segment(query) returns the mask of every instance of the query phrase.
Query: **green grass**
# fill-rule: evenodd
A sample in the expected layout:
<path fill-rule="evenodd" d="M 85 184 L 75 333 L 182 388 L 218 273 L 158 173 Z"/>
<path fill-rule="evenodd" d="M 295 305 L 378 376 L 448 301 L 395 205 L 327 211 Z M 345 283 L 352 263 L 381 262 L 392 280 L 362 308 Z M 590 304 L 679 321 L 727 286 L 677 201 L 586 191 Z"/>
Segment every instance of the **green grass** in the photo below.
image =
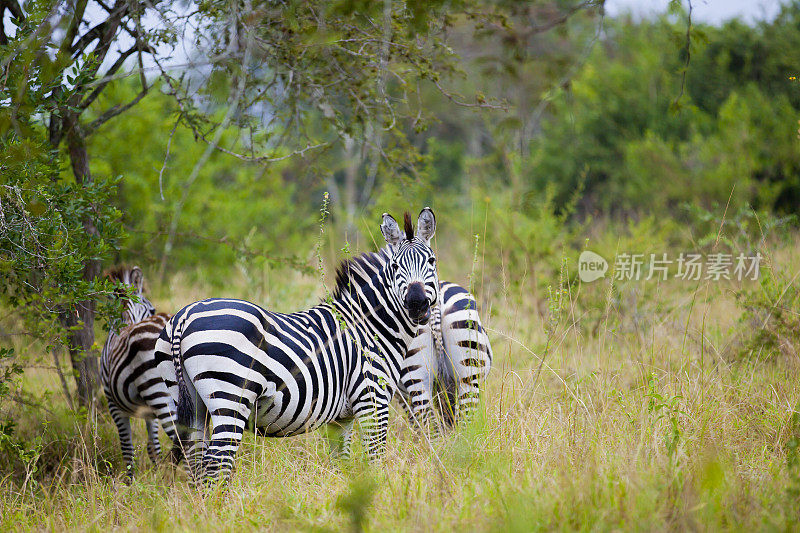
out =
<path fill-rule="evenodd" d="M 145 455 L 143 423 L 136 423 L 139 476 L 131 486 L 124 484 L 115 429 L 106 413 L 78 422 L 64 405 L 55 373 L 47 369 L 28 370 L 23 386 L 30 391 L 52 390 L 46 412 L 14 406 L 18 438 L 30 442 L 40 439 L 38 471 L 26 478 L 24 464 L 17 460 L 0 483 L 0 529 L 61 530 L 238 530 L 245 527 L 272 530 L 468 531 L 595 530 L 797 530 L 800 511 L 789 489 L 800 488 L 787 468 L 786 443 L 792 434 L 791 414 L 797 402 L 800 367 L 793 337 L 779 351 L 742 353 L 742 339 L 751 331 L 734 299 L 738 283 L 640 282 L 609 290 L 608 279 L 589 285 L 557 288 L 550 293 L 564 295 L 560 303 L 535 300 L 510 290 L 487 293 L 478 286 L 496 357 L 479 415 L 470 425 L 431 444 L 415 434 L 397 411 L 393 416 L 387 456 L 379 465 L 341 464 L 330 457 L 328 437 L 324 431 L 287 439 L 260 439 L 248 434 L 237 457 L 235 473 L 229 488 L 201 496 L 188 485 L 184 474 L 165 464 L 155 469 Z M 230 291 L 287 311 L 311 305 L 319 288 L 314 280 L 297 277 L 274 289 L 250 291 L 240 283 Z M 206 295 L 204 288 L 178 280 L 153 292 L 155 301 L 167 309 Z M 800 247 L 794 244 L 780 247 L 771 258 L 773 268 L 794 276 Z"/>

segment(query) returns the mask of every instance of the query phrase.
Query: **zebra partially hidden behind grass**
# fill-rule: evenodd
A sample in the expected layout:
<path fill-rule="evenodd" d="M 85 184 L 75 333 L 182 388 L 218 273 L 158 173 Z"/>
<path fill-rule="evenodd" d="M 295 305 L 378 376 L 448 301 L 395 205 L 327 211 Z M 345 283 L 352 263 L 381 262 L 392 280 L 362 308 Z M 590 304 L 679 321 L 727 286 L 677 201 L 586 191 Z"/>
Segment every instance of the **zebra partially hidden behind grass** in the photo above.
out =
<path fill-rule="evenodd" d="M 435 435 L 439 433 L 439 422 L 434 415 L 437 411 L 445 425 L 452 426 L 457 422 L 471 419 L 480 400 L 481 387 L 491 367 L 492 351 L 488 336 L 481 323 L 475 298 L 464 288 L 454 283 L 441 281 L 439 285 L 439 301 L 433 309 L 433 318 L 429 323 L 420 327 L 416 336 L 413 340 L 403 364 L 401 383 L 401 403 L 415 422 Z"/>
<path fill-rule="evenodd" d="M 344 427 L 342 455 L 349 456 L 354 421 L 359 420 L 367 453 L 373 460 L 385 453 L 389 403 L 399 386 L 402 363 L 419 327 L 431 318 L 431 308 L 440 298 L 435 256 L 429 245 L 435 231 L 435 215 L 426 207 L 418 216 L 416 236 L 406 212 L 404 232 L 390 215 L 384 213 L 381 228 L 388 246 L 375 253 L 367 253 L 342 263 L 338 270 L 336 287 L 330 300 L 303 312 L 287 314 L 269 312 L 250 302 L 231 299 L 210 299 L 190 304 L 174 315 L 163 331 L 156 347 L 157 356 L 172 354 L 178 383 L 177 414 L 180 438 L 194 480 L 228 478 L 250 414 L 254 412 L 256 432 L 265 436 L 284 437 L 307 432 L 327 423 L 338 422 Z"/>
<path fill-rule="evenodd" d="M 118 331 L 112 330 L 103 348 L 100 362 L 101 378 L 111 416 L 118 430 L 123 457 L 128 477 L 132 478 L 134 470 L 134 451 L 130 420 L 131 417 L 145 418 L 148 437 L 147 452 L 154 463 L 158 460 L 161 450 L 158 434 L 159 423 L 173 441 L 177 440 L 174 422 L 175 405 L 168 387 L 176 387 L 172 359 L 168 356 L 160 360 L 155 355 L 154 348 L 159 335 L 171 316 L 164 313 L 155 314 L 155 308 L 143 293 L 143 275 L 138 267 L 118 267 L 107 274 L 111 279 L 133 288 L 138 301 L 128 301 L 122 319 L 126 325 Z"/>

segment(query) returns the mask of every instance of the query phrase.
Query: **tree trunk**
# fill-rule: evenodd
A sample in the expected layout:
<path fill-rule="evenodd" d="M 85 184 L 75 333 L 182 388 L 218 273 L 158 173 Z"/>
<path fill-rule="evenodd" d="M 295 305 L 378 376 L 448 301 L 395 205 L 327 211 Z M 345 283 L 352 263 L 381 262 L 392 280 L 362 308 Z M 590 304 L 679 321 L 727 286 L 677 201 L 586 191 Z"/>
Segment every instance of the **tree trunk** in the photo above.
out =
<path fill-rule="evenodd" d="M 94 336 L 95 300 L 87 300 L 80 302 L 63 317 L 63 322 L 70 330 L 68 337 L 70 358 L 75 375 L 79 405 L 86 407 L 93 407 L 99 383 L 99 368 L 96 350 L 93 350 Z M 84 184 L 92 181 L 89 165 L 89 160 L 83 133 L 76 119 L 65 128 L 69 155 L 74 177 L 79 184 Z M 99 260 L 87 258 L 83 272 L 83 280 L 92 281 L 101 273 L 101 264 Z M 94 237 L 99 234 L 91 218 L 88 216 L 83 219 L 83 227 L 87 234 Z"/>

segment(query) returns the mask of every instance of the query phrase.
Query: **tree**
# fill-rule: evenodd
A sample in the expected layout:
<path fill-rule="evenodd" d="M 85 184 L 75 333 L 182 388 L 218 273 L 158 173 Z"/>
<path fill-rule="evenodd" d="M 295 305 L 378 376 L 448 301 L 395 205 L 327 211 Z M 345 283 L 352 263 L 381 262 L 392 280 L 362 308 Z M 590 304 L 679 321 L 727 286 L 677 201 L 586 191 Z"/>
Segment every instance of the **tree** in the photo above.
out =
<path fill-rule="evenodd" d="M 59 159 L 59 151 L 63 149 L 70 164 L 74 181 L 73 199 L 86 198 L 93 200 L 83 208 L 72 212 L 64 204 L 68 216 L 79 216 L 83 234 L 94 246 L 73 249 L 82 259 L 82 279 L 84 287 L 94 287 L 101 270 L 102 254 L 96 253 L 103 249 L 111 236 L 105 223 L 107 212 L 92 193 L 98 185 L 90 167 L 90 158 L 86 147 L 87 139 L 97 128 L 133 107 L 147 94 L 150 86 L 141 69 L 144 54 L 152 54 L 157 46 L 174 41 L 169 32 L 144 29 L 142 21 L 148 10 L 156 10 L 152 3 L 117 0 L 111 5 L 99 0 L 89 5 L 88 0 L 57 2 L 45 0 L 20 3 L 15 0 L 3 0 L 0 4 L 0 19 L 9 14 L 11 26 L 0 28 L 0 44 L 2 51 L 0 97 L 10 105 L 0 111 L 0 135 L 6 149 L 15 146 L 49 154 L 51 168 L 40 167 L 32 178 L 39 183 L 40 194 L 57 199 L 61 185 L 53 168 Z M 97 358 L 93 354 L 96 299 L 90 289 L 80 301 L 60 301 L 59 312 L 61 325 L 67 331 L 69 352 L 77 383 L 79 402 L 89 406 L 94 398 L 99 376 Z M 107 87 L 118 78 L 127 59 L 137 57 L 141 87 L 137 95 L 128 102 L 101 111 L 89 121 L 85 119 L 87 112 Z M 59 219 L 62 214 L 57 209 L 40 214 L 44 219 L 68 224 L 73 221 Z M 30 290 L 23 284 L 27 276 L 18 276 L 20 291 Z M 23 202 L 18 207 L 24 220 L 27 205 Z M 47 269 L 43 263 L 37 270 L 40 277 Z M 42 146 L 44 139 L 49 145 L 49 151 Z M 40 287 L 30 286 L 34 293 Z"/>
<path fill-rule="evenodd" d="M 418 96 L 429 85 L 459 106 L 474 108 L 500 108 L 504 106 L 482 96 L 477 90 L 467 97 L 448 92 L 446 78 L 458 69 L 458 57 L 447 44 L 447 34 L 459 15 L 481 2 L 451 2 L 419 0 L 370 2 L 360 1 L 310 2 L 234 2 L 214 0 L 200 4 L 196 16 L 204 44 L 197 56 L 212 60 L 212 68 L 193 74 L 204 81 L 187 84 L 165 68 L 161 70 L 180 106 L 179 120 L 213 149 L 222 150 L 244 161 L 263 163 L 284 159 L 293 154 L 320 158 L 320 165 L 311 171 L 323 176 L 335 202 L 342 206 L 351 225 L 358 204 L 368 197 L 378 177 L 416 176 L 419 153 L 408 139 L 408 131 L 423 131 L 433 118 Z M 233 125 L 240 134 L 222 147 L 217 136 Z M 175 205 L 174 222 L 180 214 L 180 205 Z M 164 255 L 171 246 L 168 236 Z"/>
<path fill-rule="evenodd" d="M 357 204 L 365 200 L 379 177 L 418 176 L 419 150 L 408 137 L 426 129 L 433 117 L 422 104 L 421 93 L 428 86 L 456 106 L 475 109 L 506 107 L 470 87 L 465 97 L 446 88 L 459 67 L 458 57 L 448 44 L 448 32 L 465 17 L 478 22 L 503 20 L 505 12 L 515 13 L 514 2 L 415 0 L 286 2 L 214 0 L 179 6 L 160 1 L 109 0 L 0 0 L 0 102 L 0 135 L 4 150 L 31 150 L 48 160 L 31 177 L 46 197 L 59 198 L 61 157 L 70 163 L 72 200 L 89 199 L 89 205 L 71 210 L 68 201 L 58 209 L 80 218 L 81 232 L 92 246 L 71 242 L 68 247 L 80 261 L 84 300 L 61 299 L 57 305 L 76 376 L 80 403 L 91 404 L 97 384 L 97 360 L 92 354 L 97 298 L 103 294 L 97 283 L 103 261 L 116 244 L 108 206 L 97 202 L 107 190 L 92 170 L 88 140 L 105 124 L 122 116 L 146 96 L 155 82 L 144 74 L 146 65 L 155 65 L 177 107 L 176 126 L 186 127 L 206 146 L 174 197 L 169 198 L 169 222 L 161 256 L 161 272 L 165 274 L 191 190 L 214 150 L 246 162 L 267 165 L 297 156 L 320 159 L 309 171 L 324 178 L 347 212 L 352 225 Z M 138 79 L 138 90 L 128 101 L 102 106 L 107 89 L 128 76 Z M 174 44 L 195 41 L 189 67 L 177 70 L 167 64 Z M 338 174 L 330 171 L 324 155 L 342 147 L 347 161 Z M 555 26 L 576 11 L 603 3 L 591 0 L 558 11 Z M 41 277 L 47 265 L 22 271 L 13 290 L 32 291 L 23 281 L 29 274 Z M 21 221 L 30 213 L 30 205 L 22 202 Z M 57 209 L 42 214 L 58 223 Z M 190 38 L 186 33 L 187 24 L 197 29 Z"/>

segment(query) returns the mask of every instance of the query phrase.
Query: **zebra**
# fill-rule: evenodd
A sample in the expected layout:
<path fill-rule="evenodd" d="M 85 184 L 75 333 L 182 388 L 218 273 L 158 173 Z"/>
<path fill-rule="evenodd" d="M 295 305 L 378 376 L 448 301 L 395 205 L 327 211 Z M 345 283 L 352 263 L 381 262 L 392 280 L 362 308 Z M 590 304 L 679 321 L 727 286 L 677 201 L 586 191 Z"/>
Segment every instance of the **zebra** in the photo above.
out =
<path fill-rule="evenodd" d="M 306 311 L 287 314 L 269 312 L 248 301 L 216 298 L 192 303 L 175 314 L 161 333 L 156 346 L 157 358 L 171 354 L 178 384 L 177 415 L 180 441 L 193 481 L 229 480 L 235 455 L 252 411 L 258 435 L 284 438 L 310 431 L 328 423 L 338 423 L 344 430 L 338 456 L 349 458 L 354 421 L 360 422 L 364 446 L 371 461 L 385 454 L 389 403 L 399 386 L 402 362 L 419 327 L 429 321 L 432 307 L 439 299 L 439 286 L 435 255 L 429 245 L 436 226 L 434 211 L 426 207 L 419 213 L 416 236 L 408 212 L 405 216 L 403 232 L 394 217 L 384 212 L 380 229 L 388 246 L 342 262 L 338 268 L 335 289 L 327 300 Z"/>
<path fill-rule="evenodd" d="M 477 312 L 477 302 L 467 289 L 455 283 L 440 280 L 439 287 L 440 300 L 433 310 L 433 319 L 430 324 L 420 327 L 417 335 L 413 340 L 403 364 L 401 379 L 401 403 L 406 409 L 413 422 L 437 435 L 439 425 L 435 419 L 433 408 L 438 407 L 446 425 L 451 426 L 457 422 L 471 419 L 480 399 L 481 385 L 490 371 L 492 360 L 491 344 Z"/>
<path fill-rule="evenodd" d="M 126 326 L 117 331 L 112 329 L 103 347 L 100 364 L 101 379 L 110 414 L 117 428 L 127 477 L 132 478 L 134 470 L 134 452 L 130 421 L 130 417 L 141 417 L 145 419 L 148 437 L 147 452 L 154 464 L 162 454 L 158 434 L 159 422 L 173 441 L 177 439 L 174 424 L 175 406 L 168 388 L 176 385 L 171 357 L 160 361 L 155 357 L 154 348 L 158 336 L 171 317 L 166 313 L 155 313 L 154 305 L 143 295 L 143 276 L 139 267 L 128 268 L 120 267 L 110 272 L 107 277 L 133 288 L 138 301 L 128 301 L 122 316 Z M 173 448 L 173 455 L 177 454 L 177 448 Z"/>

